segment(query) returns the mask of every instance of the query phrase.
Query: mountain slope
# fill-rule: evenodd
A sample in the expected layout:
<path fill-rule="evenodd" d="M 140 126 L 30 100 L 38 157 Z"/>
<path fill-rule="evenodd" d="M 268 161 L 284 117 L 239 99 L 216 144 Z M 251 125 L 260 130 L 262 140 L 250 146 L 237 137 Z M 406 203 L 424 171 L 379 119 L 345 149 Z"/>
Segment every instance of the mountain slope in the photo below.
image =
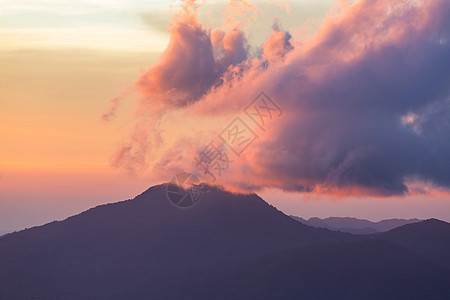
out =
<path fill-rule="evenodd" d="M 221 291 L 217 299 L 394 299 L 446 299 L 450 293 L 450 271 L 433 264 L 423 256 L 412 253 L 401 247 L 382 240 L 366 240 L 361 242 L 332 245 L 313 245 L 272 254 L 257 260 L 219 279 L 215 290 Z"/>
<path fill-rule="evenodd" d="M 418 223 L 408 224 L 394 229 L 376 236 L 379 238 L 384 239 L 405 247 L 414 252 L 422 254 L 430 258 L 437 263 L 449 269 L 450 269 L 450 223 L 434 219 L 430 219 Z"/>
<path fill-rule="evenodd" d="M 97 207 L 62 221 L 6 235 L 0 238 L 0 299 L 224 299 L 237 298 L 272 299 L 304 297 L 308 299 L 370 299 L 409 298 L 444 299 L 448 294 L 449 270 L 436 265 L 423 255 L 437 254 L 428 250 L 437 242 L 435 238 L 445 238 L 447 225 L 434 222 L 417 223 L 418 228 L 390 232 L 385 235 L 359 236 L 306 226 L 285 215 L 254 194 L 248 195 L 234 194 L 205 185 L 203 199 L 190 209 L 178 209 L 167 200 L 165 187 L 161 185 L 151 188 L 134 199 Z M 390 239 L 414 249 L 414 235 L 417 230 L 419 240 L 424 236 L 434 235 L 422 256 L 385 240 Z"/>
<path fill-rule="evenodd" d="M 307 220 L 294 216 L 290 216 L 300 222 L 306 225 L 318 228 L 325 228 L 327 229 L 356 234 L 371 234 L 379 232 L 385 232 L 397 227 L 407 224 L 420 222 L 422 220 L 416 219 L 389 219 L 376 222 L 350 217 L 330 217 L 323 219 L 313 217 Z"/>
<path fill-rule="evenodd" d="M 0 237 L 6 234 L 12 232 L 10 231 L 0 230 Z"/>
<path fill-rule="evenodd" d="M 0 238 L 0 272 L 0 298 L 32 297 L 38 294 L 47 299 L 76 298 L 94 299 L 107 298 L 124 292 L 128 298 L 147 296 L 163 297 L 177 291 L 173 286 L 182 286 L 188 278 L 208 277 L 209 273 L 228 269 L 239 264 L 276 251 L 316 243 L 327 243 L 358 239 L 350 235 L 305 226 L 285 215 L 269 205 L 256 195 L 235 195 L 216 188 L 206 187 L 202 200 L 195 206 L 189 209 L 177 209 L 167 200 L 164 185 L 151 188 L 134 199 L 117 203 L 99 206 L 60 222 L 55 222 L 8 235 Z"/>

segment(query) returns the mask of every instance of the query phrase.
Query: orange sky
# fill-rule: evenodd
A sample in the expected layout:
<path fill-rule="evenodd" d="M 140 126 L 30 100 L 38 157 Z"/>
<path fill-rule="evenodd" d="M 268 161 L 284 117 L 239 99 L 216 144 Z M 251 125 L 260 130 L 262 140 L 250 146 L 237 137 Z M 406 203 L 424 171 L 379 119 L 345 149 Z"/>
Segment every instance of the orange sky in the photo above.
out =
<path fill-rule="evenodd" d="M 157 1 L 145 7 L 117 2 L 99 2 L 94 5 L 85 0 L 74 6 L 78 12 L 67 2 L 68 7 L 51 9 L 52 1 L 25 1 L 21 7 L 13 1 L 6 1 L 4 12 L 0 12 L 0 31 L 7 37 L 1 41 L 0 64 L 0 230 L 14 230 L 60 219 L 102 203 L 111 202 L 133 197 L 157 182 L 146 175 L 132 177 L 110 166 L 111 158 L 122 138 L 127 135 L 133 125 L 130 119 L 136 108 L 132 101 L 124 102 L 114 123 L 104 123 L 100 117 L 107 109 L 108 100 L 120 93 L 137 79 L 143 68 L 147 68 L 156 60 L 168 41 L 169 35 L 157 28 L 168 23 L 170 9 L 166 1 Z M 307 197 L 301 194 L 287 194 L 270 189 L 261 195 L 287 213 L 305 217 L 352 216 L 376 220 L 393 217 L 418 218 L 436 217 L 450 221 L 449 199 L 445 195 L 437 197 L 413 196 L 393 201 L 377 198 L 352 198 L 336 200 L 328 196 Z M 259 21 L 253 29 L 253 38 L 257 40 L 268 32 L 264 20 L 273 20 L 269 13 L 274 11 L 289 24 L 316 21 L 311 18 L 324 14 L 333 1 L 304 1 L 300 3 L 291 2 L 291 16 L 284 11 L 284 4 L 273 7 L 261 6 Z M 201 18 L 213 20 L 220 6 L 211 5 L 200 11 Z M 97 25 L 102 29 L 100 33 L 85 29 Z M 145 21 L 153 16 L 151 27 Z M 161 20 L 153 17 L 159 13 Z M 143 18 L 141 12 L 148 12 Z"/>

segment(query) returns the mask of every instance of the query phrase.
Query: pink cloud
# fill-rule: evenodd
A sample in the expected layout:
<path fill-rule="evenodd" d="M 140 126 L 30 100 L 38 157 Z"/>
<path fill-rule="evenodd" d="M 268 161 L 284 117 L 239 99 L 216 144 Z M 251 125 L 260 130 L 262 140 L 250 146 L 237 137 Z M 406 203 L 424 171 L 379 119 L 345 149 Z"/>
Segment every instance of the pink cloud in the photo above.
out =
<path fill-rule="evenodd" d="M 263 90 L 283 108 L 283 116 L 274 121 L 263 133 L 250 119 L 248 125 L 260 136 L 234 163 L 227 172 L 220 176 L 220 184 L 236 190 L 258 190 L 269 187 L 292 191 L 367 194 L 383 196 L 403 195 L 409 192 L 407 182 L 411 177 L 446 188 L 450 187 L 450 168 L 443 163 L 450 161 L 450 106 L 449 102 L 450 72 L 449 48 L 450 26 L 448 15 L 450 5 L 449 1 L 378 1 L 364 0 L 336 8 L 325 18 L 320 29 L 308 41 L 293 41 L 289 33 L 275 28 L 264 44 L 260 55 L 250 55 L 244 33 L 238 27 L 226 32 L 216 29 L 211 33 L 200 24 L 192 10 L 184 9 L 184 17 L 175 17 L 170 31 L 171 41 L 159 61 L 138 79 L 136 87 L 143 97 L 139 113 L 161 120 L 173 113 L 173 108 L 186 114 L 186 125 L 213 117 L 224 129 L 234 117 L 243 114 L 243 109 Z M 142 140 L 149 141 L 147 134 L 134 136 L 126 147 L 136 155 L 121 155 L 117 161 L 120 166 L 128 166 L 129 162 L 149 166 L 149 170 L 159 176 L 169 178 L 175 170 L 196 171 L 193 161 L 199 150 L 199 137 L 187 136 L 171 145 L 160 143 L 163 155 L 158 157 L 150 157 L 147 146 L 141 146 Z M 404 116 L 414 113 L 420 121 L 420 134 L 403 123 Z M 219 134 L 216 124 L 203 129 L 202 140 L 215 140 Z M 150 122 L 148 131 L 173 130 L 169 124 L 162 129 Z"/>

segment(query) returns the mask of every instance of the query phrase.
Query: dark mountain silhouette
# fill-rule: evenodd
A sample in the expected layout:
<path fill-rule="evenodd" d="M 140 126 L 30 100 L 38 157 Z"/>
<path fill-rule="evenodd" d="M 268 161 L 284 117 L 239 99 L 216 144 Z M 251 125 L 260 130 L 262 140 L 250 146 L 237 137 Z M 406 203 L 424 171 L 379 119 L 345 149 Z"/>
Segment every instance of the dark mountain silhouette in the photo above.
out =
<path fill-rule="evenodd" d="M 10 233 L 10 231 L 2 230 L 0 230 L 0 236 L 2 236 L 8 233 Z"/>
<path fill-rule="evenodd" d="M 437 263 L 449 269 L 450 269 L 450 223 L 435 219 L 430 219 L 418 223 L 408 224 L 397 228 L 377 236 L 379 238 L 384 239 L 405 247 L 414 252 L 422 254 L 430 258 Z"/>
<path fill-rule="evenodd" d="M 17 296 L 31 297 L 37 294 L 47 298 L 68 298 L 72 295 L 85 298 L 107 298 L 122 292 L 128 295 L 165 295 L 171 287 L 191 276 L 200 277 L 212 272 L 216 272 L 275 251 L 316 243 L 338 242 L 356 239 L 351 235 L 308 227 L 290 218 L 268 204 L 256 195 L 235 195 L 216 188 L 206 187 L 202 200 L 194 207 L 187 209 L 176 208 L 167 200 L 164 186 L 160 185 L 151 188 L 132 200 L 99 206 L 60 222 L 55 222 L 15 233 L 0 238 L 0 265 L 4 266 L 0 271 L 0 298 L 13 298 Z"/>
<path fill-rule="evenodd" d="M 379 231 L 380 232 L 385 232 L 404 225 L 409 224 L 421 222 L 422 220 L 415 218 L 411 219 L 388 219 L 377 222 L 375 222 L 375 229 Z"/>
<path fill-rule="evenodd" d="M 272 254 L 257 260 L 217 280 L 219 284 L 214 289 L 218 291 L 225 291 L 216 298 L 221 299 L 446 299 L 450 293 L 450 271 L 434 264 L 424 257 L 410 252 L 401 247 L 384 240 L 366 240 L 361 242 L 330 245 L 313 245 Z"/>
<path fill-rule="evenodd" d="M 256 195 L 233 194 L 214 187 L 204 186 L 202 201 L 188 209 L 177 208 L 167 199 L 165 187 L 160 185 L 151 188 L 134 199 L 100 206 L 64 220 L 6 235 L 0 238 L 0 299 L 202 299 L 245 298 L 250 297 L 278 299 L 277 295 L 301 297 L 303 286 L 308 299 L 340 299 L 358 299 L 367 291 L 386 299 L 394 295 L 427 295 L 427 299 L 440 299 L 447 291 L 449 270 L 435 264 L 424 255 L 411 253 L 405 248 L 383 240 L 382 234 L 365 241 L 368 237 L 315 228 L 301 224 L 274 208 Z M 388 283 L 396 278 L 397 283 Z M 283 287 L 282 293 L 277 286 Z"/>
<path fill-rule="evenodd" d="M 407 224 L 420 222 L 422 220 L 416 218 L 412 219 L 389 219 L 376 222 L 350 217 L 330 217 L 323 219 L 313 217 L 307 220 L 300 217 L 294 216 L 290 216 L 300 222 L 306 225 L 318 228 L 323 228 L 356 234 L 371 234 L 381 232 L 385 232 L 397 227 Z"/>

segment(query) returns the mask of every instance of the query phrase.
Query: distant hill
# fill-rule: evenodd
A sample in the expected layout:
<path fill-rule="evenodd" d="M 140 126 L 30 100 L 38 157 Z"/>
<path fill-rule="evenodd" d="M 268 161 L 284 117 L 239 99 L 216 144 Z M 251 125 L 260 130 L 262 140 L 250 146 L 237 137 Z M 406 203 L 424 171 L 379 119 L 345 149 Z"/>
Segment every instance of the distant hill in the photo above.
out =
<path fill-rule="evenodd" d="M 422 254 L 432 259 L 437 263 L 450 269 L 450 223 L 435 219 L 430 219 L 418 223 L 408 224 L 378 235 L 377 238 L 384 239 L 405 247 L 414 252 Z"/>
<path fill-rule="evenodd" d="M 374 222 L 366 220 L 349 217 L 330 217 L 323 219 L 313 217 L 307 220 L 300 217 L 294 216 L 290 216 L 300 222 L 306 225 L 318 228 L 323 228 L 356 234 L 371 234 L 381 232 L 385 232 L 397 227 L 407 224 L 420 222 L 421 220 L 416 218 L 412 219 L 391 219 L 383 220 L 378 222 Z"/>
<path fill-rule="evenodd" d="M 278 299 L 282 298 L 333 299 L 447 299 L 449 283 L 449 270 L 437 262 L 436 257 L 444 259 L 439 242 L 434 239 L 427 240 L 429 245 L 422 249 L 414 242 L 417 231 L 418 242 L 427 233 L 439 237 L 447 235 L 448 223 L 435 226 L 426 221 L 415 224 L 416 228 L 368 236 L 345 233 L 307 226 L 287 216 L 254 194 L 245 195 L 230 193 L 218 188 L 205 186 L 202 200 L 190 209 L 177 208 L 168 201 L 164 184 L 153 187 L 131 200 L 99 206 L 65 220 L 9 234 L 0 238 L 0 299 Z"/>
<path fill-rule="evenodd" d="M 272 254 L 257 260 L 221 278 L 215 279 L 218 283 L 214 289 L 222 293 L 218 299 L 446 299 L 450 292 L 450 271 L 433 264 L 423 256 L 412 253 L 404 248 L 383 240 L 366 240 L 361 242 L 332 245 L 313 245 Z"/>

